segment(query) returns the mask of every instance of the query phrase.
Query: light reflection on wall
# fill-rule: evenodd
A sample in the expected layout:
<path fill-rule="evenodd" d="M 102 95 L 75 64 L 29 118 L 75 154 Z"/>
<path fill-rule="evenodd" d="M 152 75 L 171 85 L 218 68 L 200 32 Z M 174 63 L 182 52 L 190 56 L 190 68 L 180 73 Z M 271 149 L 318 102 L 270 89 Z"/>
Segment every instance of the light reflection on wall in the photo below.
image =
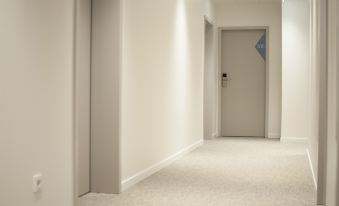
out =
<path fill-rule="evenodd" d="M 172 112 L 176 120 L 174 128 L 178 136 L 185 136 L 188 130 L 187 125 L 189 114 L 190 84 L 191 86 L 190 77 L 190 60 L 189 45 L 188 28 L 186 8 L 186 0 L 176 0 L 176 9 L 174 26 L 173 59 L 172 71 L 174 96 L 173 101 L 174 107 L 176 110 Z M 183 138 L 178 138 L 179 140 Z M 176 143 L 180 144 L 179 142 Z"/>
<path fill-rule="evenodd" d="M 176 79 L 175 83 L 177 94 L 177 98 L 179 98 L 178 104 L 185 104 L 185 100 L 188 94 L 187 95 L 188 90 L 189 70 L 190 65 L 189 64 L 189 59 L 188 36 L 188 29 L 186 11 L 185 0 L 177 0 L 177 5 L 176 16 L 175 27 L 174 52 L 173 56 L 174 56 L 173 66 L 174 78 Z"/>

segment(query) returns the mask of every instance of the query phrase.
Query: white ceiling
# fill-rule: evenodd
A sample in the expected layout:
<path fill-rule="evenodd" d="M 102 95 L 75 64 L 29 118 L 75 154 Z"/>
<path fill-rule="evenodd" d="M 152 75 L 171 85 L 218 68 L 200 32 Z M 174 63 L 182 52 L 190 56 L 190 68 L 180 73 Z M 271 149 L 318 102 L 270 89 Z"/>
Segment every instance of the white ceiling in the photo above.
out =
<path fill-rule="evenodd" d="M 236 3 L 240 3 L 255 2 L 253 3 L 258 2 L 268 2 L 279 3 L 283 1 L 281 0 L 212 0 L 215 2 L 224 2 L 228 3 L 229 2 Z"/>

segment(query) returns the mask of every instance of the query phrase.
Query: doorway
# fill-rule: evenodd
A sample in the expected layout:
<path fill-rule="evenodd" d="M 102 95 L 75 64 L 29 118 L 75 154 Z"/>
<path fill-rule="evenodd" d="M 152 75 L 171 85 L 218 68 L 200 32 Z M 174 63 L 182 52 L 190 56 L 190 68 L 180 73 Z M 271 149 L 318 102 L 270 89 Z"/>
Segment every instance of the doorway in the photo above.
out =
<path fill-rule="evenodd" d="M 266 60 L 268 55 L 266 54 L 267 48 L 266 40 L 267 34 L 267 29 L 230 29 L 221 31 L 221 53 L 220 57 L 221 69 L 221 136 L 228 137 L 266 137 L 266 95 L 267 91 L 266 86 L 267 67 Z"/>
<path fill-rule="evenodd" d="M 75 128 L 75 199 L 90 192 L 97 193 L 118 194 L 121 192 L 120 161 L 120 55 L 121 51 L 120 44 L 121 40 L 120 31 L 120 21 L 121 15 L 120 6 L 120 1 L 76 0 L 75 47 L 75 111 L 74 118 Z"/>

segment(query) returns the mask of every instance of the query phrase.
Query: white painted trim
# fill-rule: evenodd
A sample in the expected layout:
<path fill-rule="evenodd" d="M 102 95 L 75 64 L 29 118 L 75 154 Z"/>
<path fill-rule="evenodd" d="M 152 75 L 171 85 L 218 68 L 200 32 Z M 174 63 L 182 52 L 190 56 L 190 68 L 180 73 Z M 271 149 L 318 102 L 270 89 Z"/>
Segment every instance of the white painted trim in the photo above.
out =
<path fill-rule="evenodd" d="M 203 54 L 204 58 L 203 57 L 204 73 L 204 85 L 203 94 L 204 98 L 203 102 L 204 104 L 203 106 L 204 110 L 203 114 L 204 113 L 203 117 L 204 121 L 203 123 L 204 125 L 204 137 L 205 135 L 206 125 L 206 121 L 210 121 L 208 120 L 206 120 L 206 104 L 205 106 L 206 100 L 206 76 L 206 71 L 209 70 L 214 70 L 214 63 L 215 59 L 213 58 L 215 53 L 214 49 L 215 39 L 214 41 L 215 33 L 215 24 L 207 17 L 209 16 L 204 15 L 204 36 L 203 40 L 204 50 Z M 213 55 L 212 56 L 212 65 L 210 68 L 206 67 L 206 44 L 207 46 L 206 37 L 206 31 L 207 33 L 206 26 L 209 24 L 211 26 L 212 36 L 211 42 L 209 43 L 212 43 L 212 49 L 211 51 Z M 214 134 L 212 133 L 205 137 L 204 138 L 208 140 L 214 139 Z M 212 125 L 212 129 L 214 127 L 213 123 Z M 211 82 L 212 86 L 214 82 Z M 213 116 L 212 120 L 214 118 Z"/>
<path fill-rule="evenodd" d="M 306 151 L 308 158 L 311 171 L 312 175 L 315 188 L 317 189 L 317 182 L 314 169 L 311 159 L 309 149 L 306 149 Z"/>
<path fill-rule="evenodd" d="M 300 143 L 307 144 L 308 142 L 308 138 L 304 137 L 281 137 L 281 142 L 284 143 Z"/>
<path fill-rule="evenodd" d="M 280 139 L 281 138 L 281 134 L 279 133 L 269 133 L 268 138 L 275 139 Z"/>
<path fill-rule="evenodd" d="M 125 191 L 136 184 L 152 175 L 157 172 L 166 167 L 172 163 L 190 152 L 203 145 L 204 141 L 200 140 L 196 142 L 183 149 L 176 153 L 153 165 L 124 180 L 121 182 L 121 186 L 122 192 Z"/>
<path fill-rule="evenodd" d="M 214 29 L 214 25 L 216 25 L 214 21 L 213 22 L 212 18 L 210 18 L 206 15 L 204 15 L 204 20 L 208 21 L 207 22 L 213 26 Z"/>
<path fill-rule="evenodd" d="M 208 137 L 204 139 L 207 140 L 212 140 L 218 138 L 216 137 L 220 137 L 219 136 L 217 132 L 213 133 Z"/>

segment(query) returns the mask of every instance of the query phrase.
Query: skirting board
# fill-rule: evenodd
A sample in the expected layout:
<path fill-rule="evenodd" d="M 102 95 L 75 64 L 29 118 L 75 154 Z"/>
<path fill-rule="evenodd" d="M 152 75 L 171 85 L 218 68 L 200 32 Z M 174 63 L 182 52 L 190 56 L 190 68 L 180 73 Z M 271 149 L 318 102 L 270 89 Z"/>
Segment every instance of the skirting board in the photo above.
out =
<path fill-rule="evenodd" d="M 317 180 L 316 180 L 314 168 L 311 160 L 309 149 L 306 149 L 306 151 L 308 158 L 311 171 L 315 187 L 317 190 Z"/>
<path fill-rule="evenodd" d="M 216 132 L 212 134 L 212 139 L 214 139 L 218 137 L 218 133 Z"/>
<path fill-rule="evenodd" d="M 281 142 L 286 143 L 302 143 L 306 145 L 308 142 L 308 138 L 304 137 L 281 137 Z"/>
<path fill-rule="evenodd" d="M 206 140 L 212 140 L 216 138 L 217 138 L 217 134 L 214 133 L 212 134 L 208 137 L 203 138 Z"/>
<path fill-rule="evenodd" d="M 183 149 L 176 153 L 159 162 L 144 170 L 126 179 L 121 182 L 121 189 L 123 193 L 125 191 L 136 184 L 141 181 L 152 175 L 162 169 L 166 167 L 175 161 L 180 158 L 199 147 L 199 146 L 203 145 L 204 140 L 200 140 L 196 142 Z"/>
<path fill-rule="evenodd" d="M 281 136 L 281 134 L 279 133 L 269 133 L 268 138 L 277 139 L 279 139 Z"/>

